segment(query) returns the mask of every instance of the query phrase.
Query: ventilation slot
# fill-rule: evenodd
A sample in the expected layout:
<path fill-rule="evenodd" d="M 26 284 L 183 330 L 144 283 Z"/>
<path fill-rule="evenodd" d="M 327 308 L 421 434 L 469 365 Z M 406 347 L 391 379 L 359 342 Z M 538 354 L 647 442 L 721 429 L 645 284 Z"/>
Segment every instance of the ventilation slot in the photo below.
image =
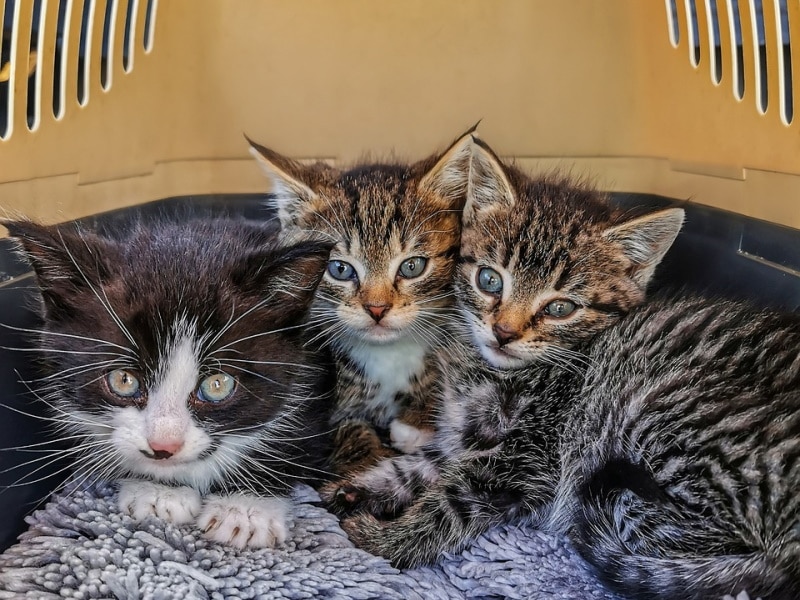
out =
<path fill-rule="evenodd" d="M 789 20 L 787 0 L 779 0 L 776 12 L 777 21 L 776 26 L 778 38 L 777 54 L 779 66 L 779 84 L 780 108 L 782 121 L 787 125 L 791 124 L 793 117 L 793 96 L 792 51 L 789 27 Z"/>
<path fill-rule="evenodd" d="M 698 25 L 696 4 L 694 0 L 686 0 L 687 21 L 689 43 L 690 61 L 695 68 L 700 64 L 700 47 Z"/>
<path fill-rule="evenodd" d="M 720 37 L 720 30 L 719 17 L 717 5 L 717 0 L 705 0 L 705 5 L 707 17 L 707 29 L 709 41 L 710 55 L 710 71 L 712 82 L 716 85 L 721 84 L 722 72 L 722 55 Z"/>
<path fill-rule="evenodd" d="M 75 108 L 89 104 L 91 94 L 110 92 L 117 77 L 132 70 L 136 53 L 146 53 L 152 50 L 157 1 L 136 0 L 0 0 L 3 27 L 0 31 L 0 141 L 10 138 L 15 130 L 36 130 L 47 123 L 63 119 Z"/>
<path fill-rule="evenodd" d="M 13 99 L 10 93 L 11 70 L 12 66 L 11 57 L 14 4 L 13 0 L 8 2 L 0 0 L 0 9 L 2 9 L 2 29 L 0 29 L 0 139 L 6 139 L 10 134 L 10 126 L 9 117 Z"/>
<path fill-rule="evenodd" d="M 705 53 L 709 54 L 709 71 L 713 85 L 719 85 L 730 75 L 733 96 L 741 102 L 749 93 L 757 113 L 762 115 L 775 114 L 785 126 L 791 125 L 794 114 L 794 63 L 798 62 L 798 54 L 793 55 L 791 31 L 800 19 L 800 0 L 760 0 L 686 0 L 682 3 L 672 0 L 666 0 L 668 30 L 671 44 L 680 49 L 678 28 L 685 24 L 687 31 L 685 43 L 688 47 L 690 65 L 695 68 L 699 67 Z"/>
<path fill-rule="evenodd" d="M 765 114 L 768 107 L 767 62 L 764 22 L 763 4 L 761 0 L 751 0 L 749 4 L 751 20 L 753 41 L 755 67 L 756 101 L 757 108 L 761 114 Z"/>
<path fill-rule="evenodd" d="M 143 41 L 143 47 L 146 53 L 148 53 L 152 51 L 156 17 L 158 0 L 148 0 L 147 5 L 145 19 Z"/>
<path fill-rule="evenodd" d="M 114 50 L 115 22 L 117 4 L 117 0 L 106 0 L 103 28 L 102 46 L 100 72 L 101 85 L 104 90 L 110 89 L 112 80 Z"/>
<path fill-rule="evenodd" d="M 67 66 L 67 54 L 64 50 L 66 43 L 65 33 L 69 28 L 69 17 L 71 10 L 72 0 L 59 0 L 57 14 L 56 37 L 54 49 L 53 90 L 53 104 L 52 102 L 53 116 L 58 120 L 64 116 L 65 78 Z"/>
<path fill-rule="evenodd" d="M 680 40 L 680 33 L 678 21 L 678 16 L 676 0 L 666 0 L 666 8 L 670 42 L 671 42 L 672 46 L 677 48 Z"/>
<path fill-rule="evenodd" d="M 134 44 L 136 24 L 136 19 L 138 4 L 138 0 L 128 0 L 125 23 L 124 37 L 123 42 L 123 68 L 126 73 L 131 71 L 133 67 L 134 48 Z"/>
<path fill-rule="evenodd" d="M 728 21 L 732 53 L 731 57 L 732 63 L 733 87 L 733 93 L 737 100 L 741 100 L 744 98 L 745 86 L 744 58 L 744 51 L 742 43 L 742 35 L 741 18 L 738 0 L 726 0 L 728 11 Z"/>

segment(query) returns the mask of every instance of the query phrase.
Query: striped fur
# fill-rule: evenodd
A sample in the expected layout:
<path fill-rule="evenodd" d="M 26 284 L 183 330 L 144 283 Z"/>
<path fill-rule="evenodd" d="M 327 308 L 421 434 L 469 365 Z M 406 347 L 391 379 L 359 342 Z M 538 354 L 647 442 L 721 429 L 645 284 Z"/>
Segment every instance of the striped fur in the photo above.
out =
<path fill-rule="evenodd" d="M 419 456 L 384 461 L 375 468 L 339 484 L 337 492 L 326 497 L 334 508 L 347 516 L 342 524 L 355 543 L 404 567 L 432 562 L 444 551 L 457 551 L 492 524 L 524 518 L 543 528 L 568 534 L 609 585 L 631 598 L 711 599 L 746 590 L 752 598 L 787 600 L 800 597 L 800 354 L 800 315 L 765 311 L 724 300 L 672 297 L 643 303 L 646 285 L 677 232 L 682 215 L 668 211 L 627 218 L 601 206 L 602 197 L 567 181 L 531 180 L 496 160 L 488 150 L 478 145 L 479 174 L 495 170 L 490 194 L 468 193 L 456 287 L 466 335 L 442 353 L 441 410 L 436 438 Z M 490 298 L 475 285 L 478 267 L 491 267 L 501 274 L 508 288 Z M 554 298 L 570 299 L 577 307 L 567 318 L 555 319 L 541 309 Z"/>
<path fill-rule="evenodd" d="M 469 158 L 471 139 L 469 132 L 455 141 L 446 151 L 413 164 L 365 164 L 342 170 L 322 165 L 306 166 L 253 143 L 253 152 L 270 180 L 272 201 L 284 229 L 320 232 L 335 244 L 331 257 L 332 269 L 352 269 L 352 277 L 342 280 L 330 269 L 321 281 L 312 310 L 312 323 L 318 330 L 317 340 L 332 350 L 337 368 L 337 400 L 332 420 L 337 429 L 333 462 L 338 473 L 357 470 L 397 451 L 412 452 L 431 437 L 434 418 L 429 389 L 436 377 L 434 352 L 448 334 L 445 326 L 453 303 L 452 279 L 460 238 L 460 216 L 465 197 L 465 183 L 460 175 Z M 403 276 L 403 264 L 420 258 L 425 266 L 414 277 Z"/>

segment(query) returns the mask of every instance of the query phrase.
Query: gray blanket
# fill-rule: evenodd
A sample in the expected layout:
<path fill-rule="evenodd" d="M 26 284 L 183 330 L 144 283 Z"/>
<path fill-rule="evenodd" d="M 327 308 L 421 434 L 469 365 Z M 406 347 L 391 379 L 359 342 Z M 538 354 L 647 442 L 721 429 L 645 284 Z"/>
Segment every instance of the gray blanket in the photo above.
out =
<path fill-rule="evenodd" d="M 15 545 L 0 556 L 0 598 L 113 598 L 117 599 L 328 598 L 427 600 L 451 598 L 588 599 L 617 599 L 598 582 L 565 540 L 522 525 L 498 527 L 477 540 L 463 553 L 445 557 L 436 566 L 404 571 L 393 569 L 387 561 L 354 548 L 339 527 L 335 517 L 314 503 L 319 497 L 308 487 L 296 489 L 294 523 L 290 538 L 282 548 L 253 551 L 237 551 L 208 542 L 190 527 L 175 527 L 154 518 L 138 524 L 116 510 L 114 487 L 99 485 L 56 496 L 45 508 L 28 517 L 29 528 Z"/>

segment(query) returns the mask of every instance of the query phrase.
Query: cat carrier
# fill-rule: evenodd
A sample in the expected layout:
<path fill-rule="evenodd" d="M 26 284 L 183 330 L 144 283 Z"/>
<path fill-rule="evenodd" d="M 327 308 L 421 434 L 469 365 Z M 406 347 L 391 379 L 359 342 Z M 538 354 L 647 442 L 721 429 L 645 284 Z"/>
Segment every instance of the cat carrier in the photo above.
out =
<path fill-rule="evenodd" d="M 292 157 L 346 164 L 363 159 L 417 159 L 441 148 L 479 119 L 482 138 L 529 173 L 557 169 L 587 177 L 623 205 L 686 203 L 687 225 L 659 271 L 659 282 L 741 296 L 792 309 L 800 307 L 800 2 L 796 0 L 551 0 L 374 2 L 358 0 L 292 2 L 185 0 L 0 0 L 3 18 L 0 70 L 0 204 L 6 217 L 25 216 L 48 223 L 84 219 L 112 225 L 140 205 L 145 213 L 188 204 L 261 215 L 266 184 L 242 134 Z M 36 292 L 30 269 L 13 255 L 9 240 L 1 240 L 0 272 L 3 405 L 0 414 L 1 446 L 36 450 L 47 424 L 24 413 L 45 414 L 21 381 L 34 377 L 24 329 L 37 326 L 32 310 Z M 0 549 L 9 547 L 26 527 L 24 519 L 65 475 L 62 463 L 48 465 L 16 486 L 33 455 L 23 449 L 0 451 Z"/>

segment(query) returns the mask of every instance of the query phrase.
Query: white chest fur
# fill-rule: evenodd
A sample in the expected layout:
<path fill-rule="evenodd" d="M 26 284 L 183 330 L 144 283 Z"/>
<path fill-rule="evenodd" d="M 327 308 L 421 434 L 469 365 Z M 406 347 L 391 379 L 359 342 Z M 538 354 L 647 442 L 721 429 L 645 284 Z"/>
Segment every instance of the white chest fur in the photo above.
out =
<path fill-rule="evenodd" d="M 377 392 L 373 398 L 373 403 L 384 405 L 394 402 L 395 396 L 399 393 L 409 390 L 413 377 L 423 372 L 425 368 L 425 356 L 428 348 L 417 340 L 404 338 L 390 344 L 381 345 L 375 344 L 359 344 L 352 349 L 350 353 L 351 359 L 363 369 L 364 374 L 377 388 Z"/>

